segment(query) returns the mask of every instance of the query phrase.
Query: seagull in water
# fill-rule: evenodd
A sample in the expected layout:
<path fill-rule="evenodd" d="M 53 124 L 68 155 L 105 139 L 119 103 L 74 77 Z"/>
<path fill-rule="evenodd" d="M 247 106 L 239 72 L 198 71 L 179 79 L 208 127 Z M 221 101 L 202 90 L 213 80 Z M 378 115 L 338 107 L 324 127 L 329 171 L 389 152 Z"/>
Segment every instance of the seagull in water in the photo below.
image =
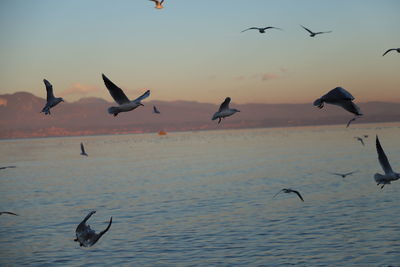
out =
<path fill-rule="evenodd" d="M 77 227 L 76 230 L 76 239 L 74 239 L 75 242 L 79 242 L 80 246 L 89 247 L 93 245 L 109 230 L 112 223 L 112 216 L 106 229 L 102 231 L 98 234 L 96 234 L 94 230 L 91 229 L 89 225 L 86 224 L 86 221 L 97 211 L 91 211 Z"/>
<path fill-rule="evenodd" d="M 376 147 L 378 155 L 379 162 L 381 166 L 385 173 L 384 175 L 377 173 L 374 176 L 374 178 L 377 183 L 377 185 L 381 185 L 382 184 L 381 188 L 382 190 L 385 185 L 386 184 L 391 184 L 391 181 L 394 181 L 400 179 L 400 173 L 397 173 L 393 171 L 391 167 L 387 157 L 380 143 L 378 136 L 376 134 Z"/>
<path fill-rule="evenodd" d="M 297 194 L 297 195 L 304 203 L 304 200 L 299 192 L 295 190 L 293 190 L 289 188 L 285 188 L 279 191 L 279 192 L 275 194 L 273 198 L 277 196 L 278 194 L 282 192 L 287 193 L 293 193 Z"/>
<path fill-rule="evenodd" d="M 3 166 L 5 167 L 0 167 L 0 171 L 1 170 L 9 168 L 16 168 L 16 166 Z"/>
<path fill-rule="evenodd" d="M 364 140 L 360 137 L 356 136 L 354 138 L 361 142 L 362 145 L 365 146 Z"/>
<path fill-rule="evenodd" d="M 103 74 L 102 75 L 105 85 L 109 91 L 110 94 L 118 105 L 120 106 L 116 107 L 112 107 L 108 108 L 108 113 L 113 115 L 116 116 L 121 112 L 127 112 L 135 109 L 139 106 L 145 106 L 140 102 L 144 99 L 150 96 L 150 90 L 148 90 L 142 95 L 136 99 L 132 101 L 129 100 L 122 90 L 117 86 Z"/>
<path fill-rule="evenodd" d="M 18 216 L 18 215 L 12 212 L 4 211 L 2 212 L 0 212 L 0 215 L 4 214 L 15 215 L 13 216 Z"/>
<path fill-rule="evenodd" d="M 85 149 L 83 144 L 81 141 L 80 145 L 81 151 L 80 155 L 84 156 L 88 156 L 88 155 L 85 151 Z"/>
<path fill-rule="evenodd" d="M 153 113 L 158 114 L 162 113 L 157 109 L 157 107 L 156 106 L 153 106 Z"/>
<path fill-rule="evenodd" d="M 61 102 L 64 102 L 63 98 L 58 98 L 54 96 L 53 92 L 53 88 L 50 82 L 45 79 L 43 80 L 46 87 L 47 95 L 47 100 L 46 104 L 42 110 L 43 111 L 40 111 L 45 113 L 45 115 L 50 115 L 50 109 L 55 106 Z"/>
<path fill-rule="evenodd" d="M 350 120 L 347 125 L 347 127 L 349 126 L 351 122 L 358 118 L 358 116 L 362 116 L 363 115 L 360 110 L 360 109 L 357 105 L 353 103 L 354 97 L 347 91 L 344 88 L 340 87 L 336 87 L 320 98 L 319 98 L 313 102 L 313 105 L 316 106 L 321 109 L 324 107 L 324 103 L 326 103 L 339 106 L 343 108 L 349 112 L 355 114 L 355 117 Z"/>
<path fill-rule="evenodd" d="M 359 171 L 351 171 L 353 172 L 343 173 L 331 173 L 329 174 L 340 176 L 343 178 L 346 178 L 344 177 L 349 176 Z"/>
<path fill-rule="evenodd" d="M 330 33 L 333 31 L 318 32 L 314 32 L 307 28 L 302 25 L 299 25 L 308 32 L 310 33 L 310 37 L 314 37 L 319 34 Z"/>
<path fill-rule="evenodd" d="M 392 51 L 398 51 L 396 52 L 400 53 L 400 48 L 391 48 L 393 49 L 389 49 L 381 56 L 384 56 L 388 53 Z"/>
<path fill-rule="evenodd" d="M 230 116 L 236 113 L 236 112 L 240 112 L 239 110 L 235 109 L 230 109 L 229 106 L 231 99 L 230 97 L 227 97 L 223 103 L 220 106 L 219 110 L 213 115 L 212 120 L 220 119 L 218 120 L 218 124 L 220 123 L 223 118 Z"/>
<path fill-rule="evenodd" d="M 163 8 L 162 3 L 163 5 L 164 0 L 158 1 L 160 0 L 148 0 L 153 2 L 157 5 L 154 7 L 157 9 L 162 9 Z"/>
<path fill-rule="evenodd" d="M 258 30 L 260 34 L 261 33 L 265 33 L 267 31 L 265 30 L 272 29 L 283 30 L 280 28 L 270 26 L 261 28 L 257 27 L 251 27 L 240 32 L 244 32 L 250 30 Z"/>

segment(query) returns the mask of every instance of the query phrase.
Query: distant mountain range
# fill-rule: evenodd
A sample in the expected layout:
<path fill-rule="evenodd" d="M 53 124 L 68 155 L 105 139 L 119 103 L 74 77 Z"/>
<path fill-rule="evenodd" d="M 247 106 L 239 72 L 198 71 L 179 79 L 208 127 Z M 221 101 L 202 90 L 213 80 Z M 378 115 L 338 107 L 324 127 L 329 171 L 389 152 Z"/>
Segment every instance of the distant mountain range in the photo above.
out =
<path fill-rule="evenodd" d="M 0 95 L 0 138 L 20 138 L 31 137 L 111 134 L 155 132 L 162 130 L 167 132 L 180 131 L 244 128 L 297 126 L 314 125 L 341 124 L 345 125 L 353 115 L 338 107 L 327 105 L 321 110 L 315 107 L 311 103 L 303 104 L 239 104 L 231 103 L 231 106 L 242 111 L 224 120 L 218 126 L 217 121 L 211 121 L 212 114 L 218 109 L 218 105 L 213 104 L 185 101 L 144 101 L 144 107 L 140 107 L 133 111 L 125 113 L 120 113 L 116 118 L 107 113 L 107 108 L 115 104 L 100 98 L 84 98 L 72 103 L 66 102 L 61 103 L 51 110 L 52 114 L 47 116 L 40 112 L 45 103 L 45 99 L 38 97 L 26 92 L 16 92 L 18 93 Z M 389 122 L 400 121 L 400 103 L 378 102 L 368 102 L 366 103 L 357 103 L 365 115 L 354 122 L 353 127 L 358 123 L 377 122 Z M 162 114 L 153 114 L 153 105 L 157 106 Z"/>

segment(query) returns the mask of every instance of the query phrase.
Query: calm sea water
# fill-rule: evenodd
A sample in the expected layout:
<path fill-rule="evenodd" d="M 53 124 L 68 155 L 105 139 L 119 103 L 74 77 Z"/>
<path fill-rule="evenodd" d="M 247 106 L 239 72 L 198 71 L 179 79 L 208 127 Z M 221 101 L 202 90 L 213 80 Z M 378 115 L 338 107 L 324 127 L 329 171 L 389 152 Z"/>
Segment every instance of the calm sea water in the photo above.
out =
<path fill-rule="evenodd" d="M 0 266 L 6 266 L 210 266 L 400 266 L 400 180 L 381 189 L 374 183 L 373 174 L 382 171 L 378 162 L 375 146 L 375 134 L 379 134 L 382 144 L 394 169 L 400 172 L 400 124 L 361 125 L 357 124 L 348 129 L 340 126 L 171 133 L 166 136 L 150 134 L 10 140 L 0 140 L 0 166 L 17 165 L 16 169 L 0 170 L 0 210 L 16 211 L 20 216 L 0 215 Z M 114 217 L 111 229 L 92 248 L 83 248 L 74 242 L 76 225 L 92 210 L 97 210 L 88 223 L 99 232 L 105 228 L 110 217 Z M 302 203 L 294 194 L 281 194 L 272 199 L 274 194 L 284 187 L 298 189 L 306 200 Z M 360 171 L 343 179 L 328 172 L 348 172 L 354 170 Z M 79 156 L 79 145 L 82 140 L 90 157 Z M 368 133 L 364 147 L 352 137 Z"/>

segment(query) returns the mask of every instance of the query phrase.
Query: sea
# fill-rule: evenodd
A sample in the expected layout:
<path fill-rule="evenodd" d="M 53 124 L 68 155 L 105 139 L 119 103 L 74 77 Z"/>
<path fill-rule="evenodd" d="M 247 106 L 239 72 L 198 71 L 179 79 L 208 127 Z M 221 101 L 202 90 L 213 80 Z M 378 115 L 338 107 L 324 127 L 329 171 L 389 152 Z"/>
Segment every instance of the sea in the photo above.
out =
<path fill-rule="evenodd" d="M 343 125 L 328 126 L 223 130 L 223 122 L 216 131 L 172 132 L 160 137 L 157 133 L 117 135 L 19 139 L 0 140 L 0 166 L 16 165 L 16 168 L 0 170 L 0 211 L 16 212 L 19 216 L 0 215 L 0 266 L 364 266 L 400 266 L 400 180 L 381 188 L 373 180 L 374 173 L 383 172 L 378 160 L 375 144 L 377 134 L 394 170 L 400 171 L 400 123 L 370 124 L 354 124 L 347 128 Z M 87 222 L 98 232 L 105 229 L 112 216 L 113 222 L 109 231 L 92 247 L 81 247 L 74 241 L 76 226 L 92 210 L 97 211 Z M 295 194 L 276 193 L 284 188 L 291 188 L 301 193 L 304 202 Z M 357 171 L 344 179 L 331 173 Z M 80 156 L 80 142 L 84 143 L 88 157 Z M 364 138 L 365 147 L 355 137 L 357 136 Z"/>

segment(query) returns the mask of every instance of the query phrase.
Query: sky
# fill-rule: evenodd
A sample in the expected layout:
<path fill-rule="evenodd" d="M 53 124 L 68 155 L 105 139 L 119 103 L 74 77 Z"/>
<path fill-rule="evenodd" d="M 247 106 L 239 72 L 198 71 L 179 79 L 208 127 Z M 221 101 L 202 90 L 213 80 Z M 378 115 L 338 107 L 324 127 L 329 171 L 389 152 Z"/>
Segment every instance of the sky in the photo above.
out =
<path fill-rule="evenodd" d="M 229 95 L 234 103 L 310 103 L 334 87 L 342 86 L 352 93 L 357 102 L 378 101 L 400 102 L 400 54 L 394 52 L 381 57 L 387 49 L 400 47 L 400 1 L 396 0 L 237 0 L 165 0 L 163 10 L 156 10 L 152 1 L 142 0 L 0 0 L 0 94 L 28 91 L 40 97 L 45 97 L 44 77 L 52 83 L 56 95 L 70 102 L 86 97 L 101 97 L 107 100 L 112 100 L 101 79 L 102 72 L 124 90 L 129 98 L 134 99 L 147 89 L 151 90 L 151 100 L 175 101 L 180 100 L 219 103 Z M 253 31 L 240 32 L 252 26 L 276 26 L 284 30 L 271 30 L 264 34 Z M 333 31 L 311 39 L 300 24 L 316 31 Z"/>

